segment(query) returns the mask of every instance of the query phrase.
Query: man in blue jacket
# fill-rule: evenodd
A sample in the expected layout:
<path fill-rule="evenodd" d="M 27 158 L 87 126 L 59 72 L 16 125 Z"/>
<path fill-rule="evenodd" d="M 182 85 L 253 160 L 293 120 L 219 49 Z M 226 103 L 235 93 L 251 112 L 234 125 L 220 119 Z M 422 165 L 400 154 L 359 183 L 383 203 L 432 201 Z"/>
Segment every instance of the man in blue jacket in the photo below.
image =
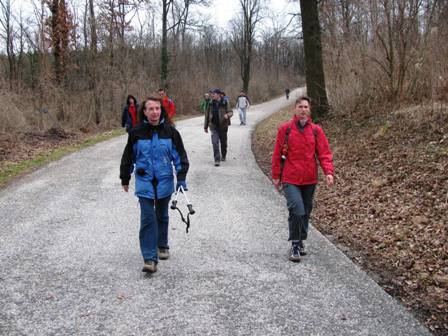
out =
<path fill-rule="evenodd" d="M 186 191 L 186 177 L 189 166 L 187 155 L 180 134 L 173 125 L 166 121 L 167 117 L 159 98 L 149 98 L 142 103 L 139 113 L 139 118 L 142 122 L 136 127 L 130 131 L 127 143 L 121 160 L 120 177 L 124 191 L 128 192 L 130 178 L 135 166 L 135 193 L 139 200 L 141 211 L 141 222 L 139 235 L 141 252 L 144 260 L 143 272 L 153 273 L 157 271 L 158 260 L 168 259 L 169 255 L 168 234 L 168 226 L 169 220 L 168 209 L 171 196 L 174 191 L 174 183 L 173 166 L 176 172 L 177 182 L 176 189 L 182 186 Z"/>

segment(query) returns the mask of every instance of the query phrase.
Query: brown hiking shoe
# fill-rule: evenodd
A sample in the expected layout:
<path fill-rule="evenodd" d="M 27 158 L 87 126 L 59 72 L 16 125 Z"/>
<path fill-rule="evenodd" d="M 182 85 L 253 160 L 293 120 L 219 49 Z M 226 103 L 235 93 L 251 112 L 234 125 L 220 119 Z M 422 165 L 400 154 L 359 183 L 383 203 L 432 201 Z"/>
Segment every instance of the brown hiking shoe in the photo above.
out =
<path fill-rule="evenodd" d="M 155 261 L 145 261 L 144 265 L 142 269 L 142 272 L 153 273 L 155 273 L 157 270 L 157 265 Z"/>
<path fill-rule="evenodd" d="M 158 256 L 160 260 L 167 260 L 169 257 L 169 249 L 165 248 L 159 248 L 158 251 Z"/>

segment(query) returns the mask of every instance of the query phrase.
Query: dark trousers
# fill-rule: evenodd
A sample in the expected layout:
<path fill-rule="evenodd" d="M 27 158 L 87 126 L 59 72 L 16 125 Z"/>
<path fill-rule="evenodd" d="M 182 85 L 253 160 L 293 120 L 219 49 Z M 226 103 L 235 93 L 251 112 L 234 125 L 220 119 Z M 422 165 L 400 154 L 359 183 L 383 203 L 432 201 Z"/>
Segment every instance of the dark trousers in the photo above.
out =
<path fill-rule="evenodd" d="M 226 158 L 227 150 L 227 133 L 228 129 L 222 130 L 224 129 L 218 128 L 214 128 L 212 129 L 211 130 L 211 138 L 213 149 L 214 160 L 216 161 L 220 161 L 222 157 Z"/>
<path fill-rule="evenodd" d="M 301 186 L 285 183 L 283 187 L 283 191 L 287 202 L 287 206 L 289 213 L 288 221 L 289 227 L 289 240 L 297 241 L 298 240 L 306 240 L 309 227 L 309 220 L 313 205 L 313 198 L 316 186 L 317 185 L 305 185 Z"/>

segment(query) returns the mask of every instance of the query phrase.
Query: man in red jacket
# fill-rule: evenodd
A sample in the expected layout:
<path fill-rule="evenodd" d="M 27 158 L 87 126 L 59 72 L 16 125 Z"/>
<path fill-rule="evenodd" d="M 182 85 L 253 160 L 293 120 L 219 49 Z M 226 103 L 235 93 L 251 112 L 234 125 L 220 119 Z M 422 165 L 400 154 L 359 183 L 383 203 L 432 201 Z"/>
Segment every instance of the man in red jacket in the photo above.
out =
<path fill-rule="evenodd" d="M 283 189 L 287 203 L 289 214 L 288 222 L 289 226 L 289 239 L 292 243 L 289 261 L 300 261 L 300 255 L 306 255 L 305 247 L 303 241 L 307 238 L 310 214 L 312 210 L 314 192 L 318 181 L 316 157 L 324 173 L 327 185 L 331 187 L 334 183 L 334 169 L 332 156 L 328 141 L 322 128 L 311 121 L 310 102 L 309 97 L 302 97 L 296 100 L 294 110 L 295 114 L 290 121 L 284 123 L 279 127 L 272 157 L 272 178 L 275 185 Z"/>
<path fill-rule="evenodd" d="M 165 90 L 162 88 L 161 87 L 158 91 L 158 93 L 162 100 L 162 105 L 166 112 L 170 120 L 171 121 L 172 121 L 176 113 L 176 111 L 174 103 L 172 99 L 167 96 Z"/>

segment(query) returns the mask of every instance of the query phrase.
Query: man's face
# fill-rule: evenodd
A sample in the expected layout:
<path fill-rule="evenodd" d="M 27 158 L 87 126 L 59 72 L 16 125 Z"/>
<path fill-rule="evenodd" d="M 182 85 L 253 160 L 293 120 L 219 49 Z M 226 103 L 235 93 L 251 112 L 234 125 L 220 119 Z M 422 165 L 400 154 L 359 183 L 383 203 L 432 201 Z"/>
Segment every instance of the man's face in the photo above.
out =
<path fill-rule="evenodd" d="M 145 104 L 145 106 L 144 113 L 148 120 L 150 124 L 154 125 L 158 125 L 160 120 L 161 111 L 161 107 L 160 102 L 156 101 L 148 100 Z"/>
<path fill-rule="evenodd" d="M 161 91 L 158 91 L 160 97 L 164 97 L 165 95 L 165 91 L 163 90 L 159 90 Z"/>
<path fill-rule="evenodd" d="M 213 92 L 212 95 L 213 100 L 220 100 L 221 96 L 219 93 L 217 93 Z"/>
<path fill-rule="evenodd" d="M 308 101 L 306 100 L 301 100 L 296 104 L 294 112 L 297 115 L 301 118 L 299 119 L 307 119 L 310 115 L 311 111 L 310 110 L 310 105 Z"/>

